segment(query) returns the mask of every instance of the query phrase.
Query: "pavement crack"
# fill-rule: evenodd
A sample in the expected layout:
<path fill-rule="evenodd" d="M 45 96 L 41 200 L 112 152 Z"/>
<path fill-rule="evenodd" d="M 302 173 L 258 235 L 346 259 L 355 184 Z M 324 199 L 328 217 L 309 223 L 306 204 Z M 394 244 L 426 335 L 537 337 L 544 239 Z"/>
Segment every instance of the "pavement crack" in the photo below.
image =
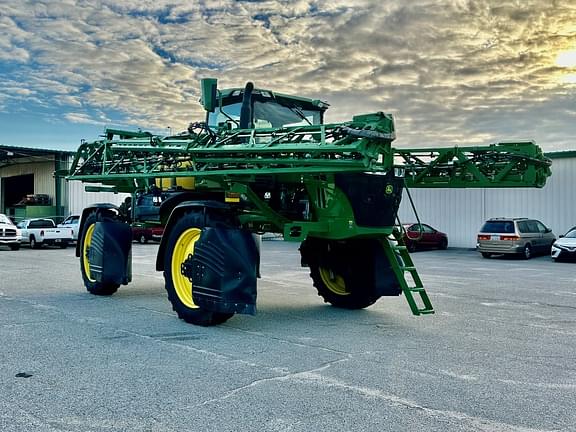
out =
<path fill-rule="evenodd" d="M 194 408 L 220 402 L 230 398 L 246 390 L 267 382 L 282 381 L 293 379 L 297 379 L 301 376 L 307 376 L 307 374 L 315 374 L 323 371 L 338 363 L 350 361 L 350 357 L 347 357 L 327 362 L 320 366 L 309 370 L 289 373 L 279 376 L 254 380 L 247 384 L 228 391 L 223 395 L 219 397 L 210 399 L 191 407 Z"/>

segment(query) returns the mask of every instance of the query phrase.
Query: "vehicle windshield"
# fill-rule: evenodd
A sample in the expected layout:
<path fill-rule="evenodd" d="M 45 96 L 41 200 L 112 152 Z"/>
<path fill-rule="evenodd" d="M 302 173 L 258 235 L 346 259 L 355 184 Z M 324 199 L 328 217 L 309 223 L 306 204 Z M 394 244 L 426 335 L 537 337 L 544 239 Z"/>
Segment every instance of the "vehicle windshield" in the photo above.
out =
<path fill-rule="evenodd" d="M 13 225 L 12 221 L 5 215 L 4 214 L 0 214 L 0 223 L 7 224 L 9 224 Z"/>
<path fill-rule="evenodd" d="M 487 233 L 514 233 L 514 226 L 513 222 L 509 221 L 489 221 L 484 224 L 480 232 Z"/>
<path fill-rule="evenodd" d="M 576 238 L 576 229 L 571 229 L 573 230 L 568 231 L 564 237 L 567 238 Z"/>
<path fill-rule="evenodd" d="M 320 124 L 320 111 L 303 109 L 295 104 L 290 106 L 281 104 L 275 100 L 268 98 L 263 98 L 260 100 L 255 100 L 253 106 L 253 120 L 255 128 L 275 128 L 316 124 Z M 241 102 L 230 104 L 222 107 L 222 111 L 217 107 L 213 113 L 209 113 L 208 120 L 208 124 L 210 128 L 215 129 L 229 121 L 233 129 L 239 126 L 241 106 Z"/>

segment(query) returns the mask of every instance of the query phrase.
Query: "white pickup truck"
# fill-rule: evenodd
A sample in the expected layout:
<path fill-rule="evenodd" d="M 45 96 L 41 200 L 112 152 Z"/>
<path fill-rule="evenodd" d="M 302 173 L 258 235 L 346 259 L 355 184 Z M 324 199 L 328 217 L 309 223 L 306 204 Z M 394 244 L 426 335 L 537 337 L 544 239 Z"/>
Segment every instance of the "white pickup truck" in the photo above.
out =
<path fill-rule="evenodd" d="M 0 245 L 7 246 L 12 250 L 17 250 L 20 248 L 21 238 L 20 230 L 16 228 L 16 227 L 8 217 L 4 214 L 0 214 Z"/>
<path fill-rule="evenodd" d="M 57 227 L 52 219 L 24 219 L 16 225 L 20 229 L 22 237 L 22 243 L 29 243 L 30 248 L 40 248 L 43 244 L 58 246 L 65 249 L 73 240 L 73 234 L 72 229 L 69 228 Z"/>

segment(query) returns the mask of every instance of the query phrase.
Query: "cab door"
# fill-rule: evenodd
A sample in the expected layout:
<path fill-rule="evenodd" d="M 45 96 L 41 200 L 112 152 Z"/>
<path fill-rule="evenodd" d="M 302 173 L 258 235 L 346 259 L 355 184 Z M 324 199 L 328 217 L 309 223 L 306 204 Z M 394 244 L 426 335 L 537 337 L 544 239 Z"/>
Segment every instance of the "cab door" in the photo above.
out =
<path fill-rule="evenodd" d="M 555 240 L 555 237 L 551 230 L 547 228 L 544 224 L 539 221 L 535 221 L 536 224 L 541 236 L 541 247 L 543 251 L 547 253 L 550 252 L 550 248 L 552 244 Z"/>
<path fill-rule="evenodd" d="M 528 237 L 530 237 L 530 241 L 535 251 L 543 251 L 544 247 L 545 242 L 544 242 L 542 233 L 540 231 L 536 220 L 527 220 L 526 223 L 528 227 Z"/>

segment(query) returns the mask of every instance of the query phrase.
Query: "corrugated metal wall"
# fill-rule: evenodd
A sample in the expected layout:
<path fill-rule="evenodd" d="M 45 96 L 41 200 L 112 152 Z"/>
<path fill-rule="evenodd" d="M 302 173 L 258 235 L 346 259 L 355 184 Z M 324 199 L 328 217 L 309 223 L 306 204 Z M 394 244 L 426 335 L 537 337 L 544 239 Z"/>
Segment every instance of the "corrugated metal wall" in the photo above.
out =
<path fill-rule="evenodd" d="M 450 246 L 472 248 L 476 246 L 476 234 L 485 220 L 492 217 L 528 217 L 538 219 L 551 228 L 556 235 L 562 234 L 576 224 L 576 158 L 553 159 L 552 174 L 544 188 L 540 189 L 414 189 L 410 191 L 421 221 L 430 225 L 448 234 Z M 412 222 L 416 220 L 405 192 L 401 205 L 399 215 L 402 222 Z"/>
<path fill-rule="evenodd" d="M 84 208 L 96 203 L 111 203 L 119 206 L 130 194 L 124 193 L 120 193 L 116 194 L 108 192 L 85 192 L 84 188 L 84 184 L 78 181 L 70 181 L 68 184 L 68 214 L 80 214 Z"/>

